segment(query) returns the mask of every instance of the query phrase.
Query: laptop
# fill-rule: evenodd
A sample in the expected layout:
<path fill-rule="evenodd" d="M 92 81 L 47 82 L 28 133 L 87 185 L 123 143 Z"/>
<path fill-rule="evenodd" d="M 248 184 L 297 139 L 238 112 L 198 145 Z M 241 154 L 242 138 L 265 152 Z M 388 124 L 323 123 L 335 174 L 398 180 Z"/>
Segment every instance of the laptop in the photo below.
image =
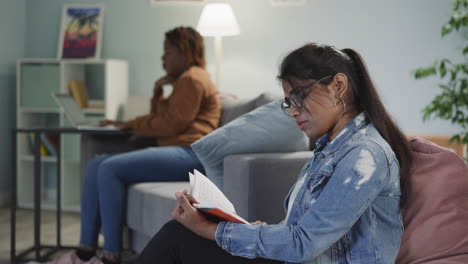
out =
<path fill-rule="evenodd" d="M 98 124 L 94 124 L 87 120 L 81 108 L 77 104 L 74 99 L 70 94 L 56 93 L 52 93 L 52 96 L 58 105 L 63 109 L 65 114 L 71 123 L 73 127 L 80 129 L 99 130 L 119 130 L 121 129 L 114 126 L 101 126 Z"/>

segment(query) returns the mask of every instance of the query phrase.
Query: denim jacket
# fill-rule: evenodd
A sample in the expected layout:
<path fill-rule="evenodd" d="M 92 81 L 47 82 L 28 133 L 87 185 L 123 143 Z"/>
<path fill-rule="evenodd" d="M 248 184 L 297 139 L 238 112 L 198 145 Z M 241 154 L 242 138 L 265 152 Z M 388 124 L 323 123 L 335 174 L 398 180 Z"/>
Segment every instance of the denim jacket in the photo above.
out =
<path fill-rule="evenodd" d="M 216 243 L 233 255 L 249 258 L 263 258 L 279 260 L 289 263 L 394 263 L 400 244 L 400 240 L 403 230 L 399 204 L 401 195 L 399 179 L 399 164 L 392 150 L 373 125 L 366 120 L 362 112 L 348 123 L 332 142 L 326 135 L 317 141 L 317 150 L 301 171 L 299 178 L 306 177 L 304 183 L 298 191 L 292 207 L 286 220 L 279 224 L 265 225 L 249 225 L 226 222 L 219 222 L 216 233 Z M 285 200 L 285 208 L 289 203 L 290 191 Z"/>

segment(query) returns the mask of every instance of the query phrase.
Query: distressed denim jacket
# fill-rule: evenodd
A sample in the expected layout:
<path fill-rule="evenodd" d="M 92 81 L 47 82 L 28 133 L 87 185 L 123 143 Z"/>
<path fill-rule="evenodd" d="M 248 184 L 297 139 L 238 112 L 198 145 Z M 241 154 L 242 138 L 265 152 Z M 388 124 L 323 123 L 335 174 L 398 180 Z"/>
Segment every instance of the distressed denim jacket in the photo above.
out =
<path fill-rule="evenodd" d="M 400 244 L 403 227 L 400 212 L 400 200 L 399 165 L 394 153 L 388 144 L 380 135 L 374 126 L 365 119 L 363 112 L 347 124 L 347 125 L 331 143 L 326 135 L 317 141 L 317 150 L 301 171 L 299 178 L 306 177 L 304 183 L 300 188 L 293 203 L 286 221 L 279 224 L 265 225 L 249 225 L 226 222 L 219 222 L 216 233 L 216 243 L 233 255 L 249 258 L 263 258 L 279 260 L 288 263 L 394 263 Z M 285 200 L 285 208 L 289 203 L 290 191 Z"/>

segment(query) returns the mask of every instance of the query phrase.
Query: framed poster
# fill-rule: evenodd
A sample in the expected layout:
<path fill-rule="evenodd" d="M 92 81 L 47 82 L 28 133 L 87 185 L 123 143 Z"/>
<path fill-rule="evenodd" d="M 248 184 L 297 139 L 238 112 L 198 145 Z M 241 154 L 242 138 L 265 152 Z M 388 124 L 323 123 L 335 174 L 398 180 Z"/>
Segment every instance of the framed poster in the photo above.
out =
<path fill-rule="evenodd" d="M 61 26 L 58 47 L 58 58 L 99 58 L 101 51 L 101 42 L 103 26 L 103 7 L 100 5 L 64 5 L 62 12 Z"/>

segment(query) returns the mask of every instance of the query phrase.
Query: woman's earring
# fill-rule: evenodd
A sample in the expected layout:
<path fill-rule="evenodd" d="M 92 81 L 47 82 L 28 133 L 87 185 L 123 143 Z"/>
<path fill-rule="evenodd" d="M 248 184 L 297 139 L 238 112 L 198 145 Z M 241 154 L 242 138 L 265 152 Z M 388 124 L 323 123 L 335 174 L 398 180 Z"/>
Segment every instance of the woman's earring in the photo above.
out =
<path fill-rule="evenodd" d="M 346 104 L 343 98 L 342 97 L 338 98 L 340 99 L 343 105 L 343 113 L 347 112 L 346 111 Z M 335 104 L 336 106 L 336 103 Z"/>

